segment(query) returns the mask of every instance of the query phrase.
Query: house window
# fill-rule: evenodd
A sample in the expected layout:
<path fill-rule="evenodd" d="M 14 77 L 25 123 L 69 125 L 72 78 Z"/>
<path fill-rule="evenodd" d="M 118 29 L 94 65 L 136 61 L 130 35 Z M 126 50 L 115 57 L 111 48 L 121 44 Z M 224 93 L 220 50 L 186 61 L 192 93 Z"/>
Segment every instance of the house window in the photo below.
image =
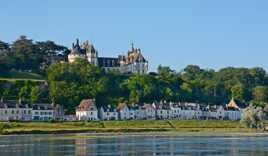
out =
<path fill-rule="evenodd" d="M 16 113 L 19 114 L 19 110 L 17 110 Z"/>
<path fill-rule="evenodd" d="M 31 114 L 31 111 L 29 109 L 28 114 Z"/>
<path fill-rule="evenodd" d="M 7 110 L 5 110 L 5 114 L 7 114 Z"/>
<path fill-rule="evenodd" d="M 13 111 L 12 109 L 11 114 L 14 114 L 14 110 Z"/>

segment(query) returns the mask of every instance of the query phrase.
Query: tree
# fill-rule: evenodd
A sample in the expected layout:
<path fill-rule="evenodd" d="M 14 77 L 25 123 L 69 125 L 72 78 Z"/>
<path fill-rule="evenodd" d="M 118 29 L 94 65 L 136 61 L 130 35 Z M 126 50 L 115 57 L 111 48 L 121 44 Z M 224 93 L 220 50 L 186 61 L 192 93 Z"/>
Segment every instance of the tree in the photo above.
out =
<path fill-rule="evenodd" d="M 238 85 L 234 85 L 231 89 L 232 96 L 233 98 L 241 101 L 246 101 L 244 99 L 245 93 L 245 89 L 243 85 L 241 84 L 236 84 Z"/>
<path fill-rule="evenodd" d="M 11 67 L 17 69 L 22 70 L 29 70 L 38 71 L 39 69 L 39 65 L 41 61 L 41 59 L 40 54 L 38 50 L 31 39 L 29 39 L 25 36 L 20 36 L 20 38 L 15 41 L 11 46 L 11 53 L 9 54 L 10 58 L 10 64 L 13 66 Z"/>
<path fill-rule="evenodd" d="M 266 86 L 256 86 L 255 88 L 254 86 L 252 93 L 253 97 L 253 101 L 257 102 L 255 103 L 263 104 L 267 102 L 268 98 L 268 87 Z"/>
<path fill-rule="evenodd" d="M 141 75 L 137 74 L 132 76 L 124 82 L 124 83 L 129 91 L 129 102 L 131 103 L 138 104 L 142 102 L 147 102 L 155 100 L 154 98 L 155 98 L 154 92 L 156 88 L 155 84 L 153 82 L 153 78 L 149 75 Z"/>
<path fill-rule="evenodd" d="M 157 87 L 159 94 L 157 100 L 175 101 L 179 100 L 180 97 L 181 99 L 180 92 L 180 86 L 182 83 L 182 81 L 178 74 L 173 70 L 172 70 L 168 67 L 159 66 L 158 69 L 158 71 L 156 77 L 156 81 Z"/>
<path fill-rule="evenodd" d="M 3 70 L 8 71 L 12 69 L 22 71 L 29 71 L 44 74 L 45 71 L 50 64 L 61 61 L 61 60 L 65 60 L 69 51 L 68 48 L 65 47 L 57 44 L 52 41 L 41 41 L 35 42 L 31 39 L 29 39 L 25 36 L 20 36 L 18 39 L 13 42 L 13 44 L 9 45 L 9 44 L 2 41 L 0 41 L 0 70 L 3 69 Z"/>
<path fill-rule="evenodd" d="M 10 69 L 8 66 L 7 58 L 5 54 L 4 53 L 0 53 L 0 74 L 3 75 Z"/>
<path fill-rule="evenodd" d="M 35 86 L 31 88 L 30 96 L 31 102 L 32 103 L 34 103 L 40 100 L 41 92 L 41 90 L 39 86 Z"/>
<path fill-rule="evenodd" d="M 50 66 L 48 70 L 49 95 L 52 102 L 61 104 L 71 112 L 74 112 L 75 107 L 79 104 L 82 99 L 89 98 L 93 98 L 100 97 L 97 95 L 101 94 L 107 90 L 105 86 L 107 80 L 104 76 L 104 71 L 100 68 L 93 65 L 82 59 L 77 59 L 74 63 L 68 64 L 70 63 L 57 63 Z"/>
<path fill-rule="evenodd" d="M 0 54 L 2 51 L 6 51 L 9 50 L 10 47 L 8 43 L 5 42 L 0 40 Z"/>
<path fill-rule="evenodd" d="M 24 102 L 30 99 L 31 87 L 30 82 L 29 81 L 25 81 L 24 85 L 21 87 L 18 95 L 20 101 L 23 102 Z"/>
<path fill-rule="evenodd" d="M 184 68 L 183 73 L 185 80 L 193 80 L 197 78 L 200 74 L 202 71 L 200 67 L 196 65 L 188 65 L 188 66 Z"/>
<path fill-rule="evenodd" d="M 42 60 L 40 63 L 40 68 L 44 70 L 48 68 L 50 64 L 61 61 L 64 61 L 66 57 L 67 59 L 68 48 L 57 44 L 52 41 L 40 41 L 35 43 L 36 47 L 40 52 L 40 56 Z"/>
<path fill-rule="evenodd" d="M 244 110 L 242 114 L 242 117 L 240 122 L 247 127 L 250 128 L 262 129 L 263 127 L 263 112 L 260 107 L 255 107 L 251 105 L 252 106 L 250 106 L 245 109 Z"/>

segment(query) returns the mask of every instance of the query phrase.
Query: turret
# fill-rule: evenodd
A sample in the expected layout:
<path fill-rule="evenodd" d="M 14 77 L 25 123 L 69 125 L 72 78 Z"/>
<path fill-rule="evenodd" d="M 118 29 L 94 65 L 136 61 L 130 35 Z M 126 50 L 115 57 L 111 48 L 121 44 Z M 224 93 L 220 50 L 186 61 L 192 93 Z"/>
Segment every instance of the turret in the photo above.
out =
<path fill-rule="evenodd" d="M 82 47 L 86 50 L 86 54 L 88 62 L 97 66 L 98 64 L 98 53 L 95 49 L 94 46 L 87 41 L 82 45 L 85 47 Z"/>
<path fill-rule="evenodd" d="M 76 45 L 79 45 L 79 39 L 77 37 L 76 41 Z"/>

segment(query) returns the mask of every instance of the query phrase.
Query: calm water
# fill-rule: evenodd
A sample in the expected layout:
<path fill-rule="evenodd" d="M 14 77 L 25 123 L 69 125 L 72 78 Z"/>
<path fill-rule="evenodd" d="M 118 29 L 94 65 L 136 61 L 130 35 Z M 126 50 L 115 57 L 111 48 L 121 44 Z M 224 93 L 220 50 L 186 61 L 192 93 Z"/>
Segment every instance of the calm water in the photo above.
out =
<path fill-rule="evenodd" d="M 192 136 L 188 134 L 187 136 L 180 136 L 168 134 L 168 135 L 122 135 L 103 135 L 93 136 L 82 134 L 78 135 L 37 135 L 15 136 L 0 136 L 0 156 L 37 156 L 41 155 L 58 156 L 66 156 L 71 155 L 82 156 L 91 155 L 89 156 L 99 155 L 132 156 L 169 155 L 192 156 L 201 156 L 205 155 L 212 156 L 228 156 L 232 155 L 237 156 L 268 156 L 268 136 L 262 136 L 257 137 L 249 136 L 242 136 L 238 137 L 234 136 Z"/>

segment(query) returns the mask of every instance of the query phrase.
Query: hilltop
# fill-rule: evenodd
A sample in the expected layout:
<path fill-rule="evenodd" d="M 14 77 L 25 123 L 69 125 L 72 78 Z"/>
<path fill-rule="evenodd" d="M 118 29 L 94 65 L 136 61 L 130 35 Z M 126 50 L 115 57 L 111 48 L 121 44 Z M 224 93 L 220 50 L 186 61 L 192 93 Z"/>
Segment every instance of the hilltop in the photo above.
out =
<path fill-rule="evenodd" d="M 90 98 L 95 98 L 98 107 L 105 105 L 112 105 L 116 106 L 120 103 L 125 103 L 129 105 L 138 105 L 144 103 L 152 103 L 156 101 L 191 102 L 215 105 L 225 105 L 232 97 L 241 102 L 247 104 L 252 104 L 266 107 L 268 100 L 268 80 L 267 73 L 264 69 L 259 67 L 253 68 L 241 68 L 227 67 L 216 71 L 212 69 L 203 69 L 196 65 L 189 65 L 179 72 L 167 66 L 158 66 L 157 71 L 146 74 L 138 74 L 132 73 L 128 74 L 124 74 L 114 71 L 107 71 L 103 68 L 95 65 L 83 59 L 76 59 L 71 63 L 67 62 L 67 57 L 70 52 L 67 47 L 57 44 L 52 41 L 34 41 L 24 36 L 22 36 L 11 44 L 0 41 L 0 96 L 2 100 L 16 100 L 20 99 L 27 103 L 42 102 L 57 103 L 62 105 L 67 109 L 68 113 L 73 113 L 75 108 L 83 99 Z"/>

